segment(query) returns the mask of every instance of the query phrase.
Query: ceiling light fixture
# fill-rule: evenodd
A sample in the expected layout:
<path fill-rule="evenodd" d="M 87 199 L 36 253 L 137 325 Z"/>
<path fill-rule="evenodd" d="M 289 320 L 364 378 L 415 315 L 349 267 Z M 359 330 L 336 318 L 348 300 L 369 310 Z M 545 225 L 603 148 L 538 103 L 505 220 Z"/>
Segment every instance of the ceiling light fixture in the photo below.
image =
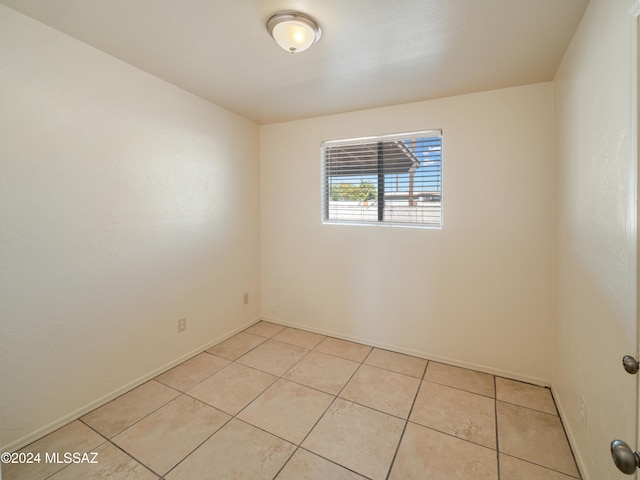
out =
<path fill-rule="evenodd" d="M 267 29 L 278 45 L 285 50 L 291 53 L 299 53 L 304 51 L 319 40 L 321 36 L 321 30 L 316 20 L 310 16 L 300 12 L 294 11 L 281 11 L 273 15 L 267 22 Z"/>

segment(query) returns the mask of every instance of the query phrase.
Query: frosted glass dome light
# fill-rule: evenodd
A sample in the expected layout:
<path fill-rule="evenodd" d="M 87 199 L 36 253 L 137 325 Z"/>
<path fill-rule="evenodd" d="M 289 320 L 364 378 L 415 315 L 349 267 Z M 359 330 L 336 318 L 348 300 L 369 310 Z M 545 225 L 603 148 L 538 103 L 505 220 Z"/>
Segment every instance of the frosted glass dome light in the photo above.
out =
<path fill-rule="evenodd" d="M 285 50 L 291 53 L 299 53 L 306 50 L 320 39 L 321 31 L 317 22 L 311 17 L 301 12 L 289 11 L 283 11 L 275 14 L 267 21 L 267 29 L 278 45 Z"/>

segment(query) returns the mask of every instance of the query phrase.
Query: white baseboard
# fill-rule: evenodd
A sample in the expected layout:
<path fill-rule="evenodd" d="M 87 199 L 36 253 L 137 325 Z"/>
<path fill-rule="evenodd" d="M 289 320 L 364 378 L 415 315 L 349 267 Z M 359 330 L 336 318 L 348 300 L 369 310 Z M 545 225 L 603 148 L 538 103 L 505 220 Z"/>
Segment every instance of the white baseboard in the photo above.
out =
<path fill-rule="evenodd" d="M 115 390 L 69 414 L 64 416 L 37 430 L 7 445 L 0 446 L 0 451 L 5 452 L 13 452 L 37 440 L 92 411 L 163 373 L 168 370 L 193 357 L 258 322 L 261 318 L 257 318 L 246 323 L 230 332 L 219 337 L 218 338 L 203 345 L 151 372 Z"/>
<path fill-rule="evenodd" d="M 553 395 L 556 406 L 565 431 L 580 474 L 580 478 L 583 480 L 590 480 L 591 478 L 583 467 L 585 464 L 584 460 L 580 453 L 573 445 L 576 445 L 574 431 L 566 420 L 567 418 L 566 411 L 563 406 L 563 405 L 557 396 Z M 552 395 L 553 393 L 553 386 L 552 388 Z"/>
<path fill-rule="evenodd" d="M 406 348 L 396 345 L 355 336 L 351 336 L 325 329 L 314 328 L 307 325 L 288 322 L 266 316 L 262 316 L 262 320 L 329 336 L 372 346 L 429 360 L 450 365 L 473 370 L 505 378 L 545 387 L 550 387 L 551 384 L 549 380 L 531 376 L 525 375 L 515 372 L 493 368 L 484 365 L 461 361 L 448 357 L 435 354 L 425 351 L 420 351 Z"/>

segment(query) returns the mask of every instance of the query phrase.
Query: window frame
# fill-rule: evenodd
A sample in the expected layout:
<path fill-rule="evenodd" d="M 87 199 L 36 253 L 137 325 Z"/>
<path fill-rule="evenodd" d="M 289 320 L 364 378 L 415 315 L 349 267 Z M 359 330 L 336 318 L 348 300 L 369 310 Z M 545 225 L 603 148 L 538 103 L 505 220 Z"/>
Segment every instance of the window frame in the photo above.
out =
<path fill-rule="evenodd" d="M 378 226 L 399 228 L 443 229 L 443 192 L 444 188 L 443 147 L 443 134 L 441 129 L 432 129 L 412 132 L 390 134 L 335 140 L 321 141 L 321 218 L 323 224 L 332 225 Z M 380 148 L 384 142 L 403 142 L 421 139 L 431 139 L 439 137 L 439 161 L 438 180 L 440 200 L 437 208 L 439 223 L 434 222 L 402 221 L 384 220 L 385 178 L 383 162 Z M 330 218 L 330 177 L 328 171 L 331 167 L 327 167 L 327 151 L 331 148 L 373 144 L 378 143 L 377 193 L 378 197 L 382 191 L 382 201 L 377 201 L 378 213 L 378 220 L 366 220 Z M 338 174 L 333 177 L 340 177 Z"/>

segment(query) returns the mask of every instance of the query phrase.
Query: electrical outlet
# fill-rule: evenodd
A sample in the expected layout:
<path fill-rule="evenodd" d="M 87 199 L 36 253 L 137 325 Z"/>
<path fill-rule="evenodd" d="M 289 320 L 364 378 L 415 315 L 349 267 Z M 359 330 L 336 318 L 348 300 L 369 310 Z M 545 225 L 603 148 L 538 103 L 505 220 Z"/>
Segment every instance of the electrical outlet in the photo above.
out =
<path fill-rule="evenodd" d="M 581 396 L 580 394 L 580 413 L 583 425 L 587 428 L 587 402 L 582 394 Z"/>
<path fill-rule="evenodd" d="M 184 332 L 186 329 L 186 318 L 183 318 L 178 320 L 178 332 Z"/>
<path fill-rule="evenodd" d="M 243 304 L 246 305 L 249 303 L 249 293 L 244 293 L 243 298 Z"/>

